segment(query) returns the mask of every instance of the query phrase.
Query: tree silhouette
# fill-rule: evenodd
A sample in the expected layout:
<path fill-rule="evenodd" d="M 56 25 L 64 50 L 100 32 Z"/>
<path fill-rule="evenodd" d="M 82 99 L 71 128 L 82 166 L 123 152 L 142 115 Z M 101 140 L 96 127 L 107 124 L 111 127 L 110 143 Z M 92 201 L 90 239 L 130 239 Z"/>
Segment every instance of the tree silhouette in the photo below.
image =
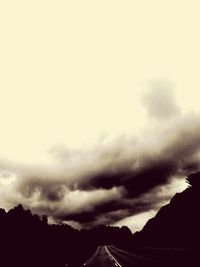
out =
<path fill-rule="evenodd" d="M 131 248 L 132 232 L 126 227 L 121 228 L 112 226 L 100 226 L 90 229 L 77 230 L 66 224 L 48 225 L 46 216 L 41 217 L 32 214 L 30 210 L 25 210 L 20 203 L 18 206 L 7 212 L 3 209 L 0 209 L 0 252 L 1 250 L 0 263 L 3 266 L 19 266 L 23 267 L 27 266 L 52 267 L 73 266 L 79 266 L 87 260 L 95 251 L 98 246 L 102 245 L 111 244 L 123 248 Z"/>
<path fill-rule="evenodd" d="M 197 173 L 194 173 L 187 175 L 186 182 L 191 186 L 195 188 L 198 187 L 200 187 L 200 172 L 195 172 Z"/>

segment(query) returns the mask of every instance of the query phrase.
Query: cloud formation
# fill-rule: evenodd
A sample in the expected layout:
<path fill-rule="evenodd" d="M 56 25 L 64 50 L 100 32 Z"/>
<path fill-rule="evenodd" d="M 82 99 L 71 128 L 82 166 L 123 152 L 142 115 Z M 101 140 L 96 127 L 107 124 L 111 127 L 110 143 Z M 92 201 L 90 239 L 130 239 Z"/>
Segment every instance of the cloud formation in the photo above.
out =
<path fill-rule="evenodd" d="M 148 115 L 156 119 L 161 120 L 166 120 L 180 114 L 180 109 L 176 103 L 173 93 L 172 89 L 172 85 L 166 82 L 162 81 L 158 81 L 151 84 L 148 91 L 144 96 L 143 101 L 146 107 L 146 108 Z"/>
<path fill-rule="evenodd" d="M 161 93 L 157 87 L 147 94 L 144 106 L 149 114 L 149 125 L 138 139 L 131 136 L 123 137 L 111 142 L 99 144 L 95 147 L 86 151 L 72 151 L 62 146 L 54 148 L 49 151 L 53 164 L 49 166 L 24 166 L 1 161 L 2 174 L 0 180 L 3 204 L 8 207 L 20 202 L 35 213 L 40 214 L 46 214 L 54 221 L 73 221 L 82 226 L 88 227 L 100 224 L 115 224 L 129 217 L 158 210 L 160 206 L 168 201 L 176 191 L 182 190 L 185 186 L 183 177 L 188 173 L 199 170 L 200 156 L 200 127 L 199 116 L 195 114 L 185 114 L 177 107 L 171 91 L 166 88 Z"/>

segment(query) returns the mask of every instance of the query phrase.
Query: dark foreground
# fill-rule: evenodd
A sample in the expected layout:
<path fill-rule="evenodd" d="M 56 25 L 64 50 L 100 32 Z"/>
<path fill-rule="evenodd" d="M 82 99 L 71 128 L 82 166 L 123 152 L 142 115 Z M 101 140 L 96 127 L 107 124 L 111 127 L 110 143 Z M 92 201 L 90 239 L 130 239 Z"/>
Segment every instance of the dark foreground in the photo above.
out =
<path fill-rule="evenodd" d="M 66 224 L 61 224 L 49 225 L 46 216 L 33 215 L 30 210 L 25 210 L 21 204 L 8 211 L 0 208 L 0 266 L 5 267 L 11 267 L 15 266 L 26 267 L 77 267 L 84 266 L 107 267 L 154 266 L 169 267 L 173 266 L 188 267 L 193 267 L 200 266 L 200 218 L 199 214 L 200 192 L 200 172 L 188 176 L 187 180 L 189 187 L 181 193 L 176 194 L 166 206 L 162 207 L 155 217 L 149 220 L 141 231 L 133 235 L 129 229 L 125 226 L 121 227 L 101 225 L 94 228 L 88 229 L 77 230 Z"/>
<path fill-rule="evenodd" d="M 164 267 L 176 266 L 187 267 L 195 267 L 200 266 L 200 249 L 189 249 L 167 248 L 145 248 L 135 249 L 135 253 L 131 253 L 121 249 L 117 248 L 114 246 L 108 245 L 110 246 L 99 246 L 96 251 L 81 267 L 138 267 L 136 266 L 145 267 L 155 267 L 159 266 Z"/>
<path fill-rule="evenodd" d="M 140 255 L 135 255 L 125 251 L 117 248 L 113 246 L 99 246 L 96 251 L 90 259 L 85 263 L 81 266 L 92 267 L 121 267 L 142 266 L 157 266 L 157 261 L 149 259 L 150 258 L 139 256 Z"/>

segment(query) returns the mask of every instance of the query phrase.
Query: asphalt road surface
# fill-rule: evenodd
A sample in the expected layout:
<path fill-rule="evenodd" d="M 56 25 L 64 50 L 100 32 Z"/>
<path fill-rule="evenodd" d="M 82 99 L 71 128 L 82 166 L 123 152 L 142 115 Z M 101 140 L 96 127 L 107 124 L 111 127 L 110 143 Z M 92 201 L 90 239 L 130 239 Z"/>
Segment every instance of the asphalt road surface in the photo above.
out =
<path fill-rule="evenodd" d="M 132 267 L 136 266 L 145 267 L 149 267 L 158 266 L 157 262 L 142 256 L 129 253 L 129 252 L 119 249 L 113 246 L 99 246 L 96 251 L 90 259 L 85 263 L 81 266 L 88 267 Z"/>

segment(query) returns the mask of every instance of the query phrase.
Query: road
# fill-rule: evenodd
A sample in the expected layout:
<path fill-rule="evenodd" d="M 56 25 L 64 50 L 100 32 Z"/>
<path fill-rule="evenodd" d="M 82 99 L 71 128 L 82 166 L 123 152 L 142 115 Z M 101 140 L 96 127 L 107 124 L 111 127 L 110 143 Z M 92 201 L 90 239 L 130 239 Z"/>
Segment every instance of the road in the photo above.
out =
<path fill-rule="evenodd" d="M 93 255 L 82 267 L 130 267 L 137 266 L 144 267 L 157 266 L 157 262 L 154 261 L 142 256 L 129 253 L 129 252 L 119 249 L 113 246 L 99 246 L 96 251 Z"/>

